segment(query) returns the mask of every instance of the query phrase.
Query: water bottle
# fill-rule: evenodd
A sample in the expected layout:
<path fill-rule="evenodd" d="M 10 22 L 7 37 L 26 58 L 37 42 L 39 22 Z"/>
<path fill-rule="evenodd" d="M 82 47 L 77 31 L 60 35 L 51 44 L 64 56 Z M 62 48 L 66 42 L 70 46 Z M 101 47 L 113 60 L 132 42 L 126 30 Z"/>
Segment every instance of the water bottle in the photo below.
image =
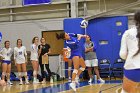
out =
<path fill-rule="evenodd" d="M 97 75 L 94 75 L 94 81 L 96 85 L 97 82 Z"/>
<path fill-rule="evenodd" d="M 50 79 L 50 83 L 53 84 L 53 77 L 51 75 Z"/>

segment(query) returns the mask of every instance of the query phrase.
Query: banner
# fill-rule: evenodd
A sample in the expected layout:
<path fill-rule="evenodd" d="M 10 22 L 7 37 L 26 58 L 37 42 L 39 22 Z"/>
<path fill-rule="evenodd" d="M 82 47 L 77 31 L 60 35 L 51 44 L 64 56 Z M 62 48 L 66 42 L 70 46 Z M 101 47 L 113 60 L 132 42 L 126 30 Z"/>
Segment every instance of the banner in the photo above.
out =
<path fill-rule="evenodd" d="M 23 4 L 24 6 L 29 5 L 35 5 L 46 4 L 50 4 L 51 2 L 51 0 L 23 0 Z"/>

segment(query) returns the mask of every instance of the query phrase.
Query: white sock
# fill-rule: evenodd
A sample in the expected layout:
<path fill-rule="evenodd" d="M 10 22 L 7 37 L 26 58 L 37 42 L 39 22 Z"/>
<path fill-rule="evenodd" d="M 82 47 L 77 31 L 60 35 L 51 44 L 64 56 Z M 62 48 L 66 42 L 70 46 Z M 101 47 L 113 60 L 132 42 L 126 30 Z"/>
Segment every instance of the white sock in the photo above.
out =
<path fill-rule="evenodd" d="M 7 82 L 10 82 L 10 79 L 7 79 Z"/>
<path fill-rule="evenodd" d="M 92 78 L 89 79 L 92 81 Z"/>
<path fill-rule="evenodd" d="M 22 78 L 20 78 L 20 82 L 22 82 Z"/>
<path fill-rule="evenodd" d="M 33 81 L 37 81 L 37 79 L 38 78 L 34 77 Z"/>
<path fill-rule="evenodd" d="M 28 78 L 24 79 L 27 81 L 25 82 L 28 82 Z"/>
<path fill-rule="evenodd" d="M 121 92 L 122 93 L 129 93 L 127 92 L 126 92 L 123 88 Z"/>

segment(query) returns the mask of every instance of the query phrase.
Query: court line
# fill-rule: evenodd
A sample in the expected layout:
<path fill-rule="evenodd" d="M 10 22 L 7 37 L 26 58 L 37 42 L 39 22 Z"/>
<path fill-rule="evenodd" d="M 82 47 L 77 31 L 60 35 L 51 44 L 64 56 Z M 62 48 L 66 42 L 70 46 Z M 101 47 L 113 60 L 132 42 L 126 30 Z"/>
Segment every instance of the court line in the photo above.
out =
<path fill-rule="evenodd" d="M 99 93 L 102 93 L 104 91 L 117 87 L 123 85 L 121 84 L 114 86 L 104 89 L 99 91 Z"/>

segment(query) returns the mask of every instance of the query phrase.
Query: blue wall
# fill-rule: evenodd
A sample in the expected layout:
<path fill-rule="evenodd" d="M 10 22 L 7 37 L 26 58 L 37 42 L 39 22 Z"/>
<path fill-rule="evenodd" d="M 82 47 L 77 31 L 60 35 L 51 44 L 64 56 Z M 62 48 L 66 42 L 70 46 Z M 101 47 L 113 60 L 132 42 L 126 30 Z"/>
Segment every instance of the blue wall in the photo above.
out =
<path fill-rule="evenodd" d="M 128 17 L 124 16 L 116 16 L 114 17 L 98 18 L 94 19 L 89 21 L 89 24 L 87 28 L 87 34 L 91 36 L 92 40 L 94 40 L 96 42 L 97 46 L 97 51 L 96 49 L 97 56 L 99 60 L 106 59 L 110 60 L 110 61 L 112 65 L 115 61 L 115 60 L 119 58 L 119 54 L 121 38 L 123 34 L 128 28 Z M 85 33 L 83 28 L 80 27 L 80 22 L 84 19 L 80 18 L 75 18 L 71 19 L 65 19 L 64 22 L 64 31 L 70 33 L 83 34 Z M 100 41 L 102 41 L 103 40 L 108 41 L 108 44 L 102 44 L 101 46 Z M 122 25 L 118 26 L 117 27 L 116 22 L 121 22 Z M 81 43 L 81 46 L 85 45 L 84 44 L 84 38 Z M 118 32 L 122 34 L 120 35 L 118 35 Z M 84 49 L 82 50 L 83 54 L 84 54 Z"/>

